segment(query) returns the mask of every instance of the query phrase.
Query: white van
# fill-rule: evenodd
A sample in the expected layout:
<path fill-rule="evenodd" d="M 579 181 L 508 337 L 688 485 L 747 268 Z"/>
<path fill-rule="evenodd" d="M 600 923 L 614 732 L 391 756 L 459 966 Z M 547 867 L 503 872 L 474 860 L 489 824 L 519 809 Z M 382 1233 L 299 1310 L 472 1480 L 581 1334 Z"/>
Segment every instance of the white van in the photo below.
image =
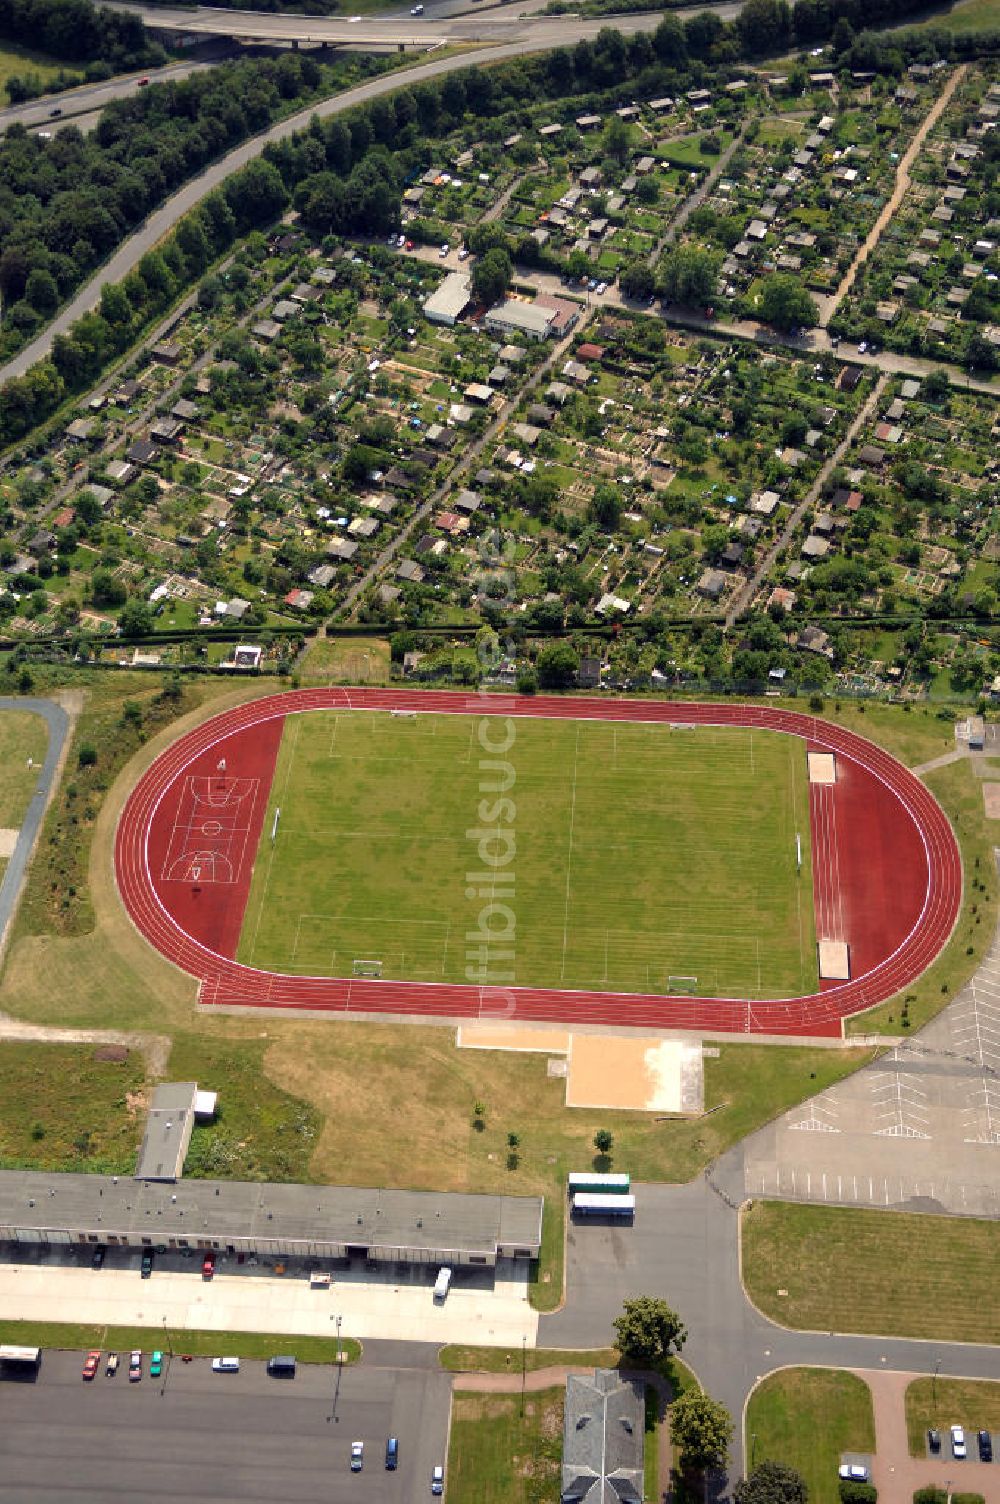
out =
<path fill-rule="evenodd" d="M 446 1266 L 440 1269 L 434 1286 L 433 1297 L 436 1302 L 443 1302 L 446 1298 L 449 1291 L 452 1275 L 452 1269 Z"/>
<path fill-rule="evenodd" d="M 231 1357 L 218 1357 L 214 1359 L 212 1365 L 213 1371 L 223 1373 L 232 1373 L 239 1372 L 240 1366 L 240 1361 L 238 1357 L 229 1356 Z"/>

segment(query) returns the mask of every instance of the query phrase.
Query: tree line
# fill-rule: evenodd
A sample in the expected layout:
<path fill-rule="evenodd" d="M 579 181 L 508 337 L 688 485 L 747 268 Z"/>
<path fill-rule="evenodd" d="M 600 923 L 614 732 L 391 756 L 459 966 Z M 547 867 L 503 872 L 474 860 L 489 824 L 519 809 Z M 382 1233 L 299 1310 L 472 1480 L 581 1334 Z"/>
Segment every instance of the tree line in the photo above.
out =
<path fill-rule="evenodd" d="M 386 66 L 361 62 L 321 65 L 308 55 L 289 53 L 277 59 L 243 60 L 154 87 L 108 105 L 92 135 L 67 125 L 47 141 L 15 123 L 0 142 L 0 360 L 8 359 L 22 347 L 73 291 L 172 192 L 211 161 L 264 128 L 285 111 L 323 89 L 343 86 L 356 76 Z"/>
<path fill-rule="evenodd" d="M 96 6 L 89 0 L 0 0 L 0 39 L 44 52 L 57 59 L 75 63 L 102 62 L 115 71 L 146 65 L 151 60 L 162 57 L 162 49 L 151 43 L 140 17 Z"/>

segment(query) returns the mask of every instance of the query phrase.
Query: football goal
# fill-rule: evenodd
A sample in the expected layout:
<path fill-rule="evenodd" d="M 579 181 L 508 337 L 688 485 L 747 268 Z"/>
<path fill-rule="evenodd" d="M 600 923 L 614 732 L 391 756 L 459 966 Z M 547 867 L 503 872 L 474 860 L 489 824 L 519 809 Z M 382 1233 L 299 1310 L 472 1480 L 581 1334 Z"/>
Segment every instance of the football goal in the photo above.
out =
<path fill-rule="evenodd" d="M 382 960 L 355 958 L 353 962 L 353 977 L 382 978 Z"/>

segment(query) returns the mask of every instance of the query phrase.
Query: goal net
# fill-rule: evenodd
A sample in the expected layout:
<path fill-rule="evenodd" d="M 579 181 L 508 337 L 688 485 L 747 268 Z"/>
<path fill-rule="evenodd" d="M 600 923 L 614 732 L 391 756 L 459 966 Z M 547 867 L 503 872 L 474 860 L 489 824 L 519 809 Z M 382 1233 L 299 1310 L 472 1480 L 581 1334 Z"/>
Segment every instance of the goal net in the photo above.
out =
<path fill-rule="evenodd" d="M 353 976 L 359 977 L 382 978 L 382 964 L 381 960 L 355 958 L 353 962 Z"/>
<path fill-rule="evenodd" d="M 667 990 L 670 995 L 698 996 L 698 975 L 669 975 L 667 979 Z"/>

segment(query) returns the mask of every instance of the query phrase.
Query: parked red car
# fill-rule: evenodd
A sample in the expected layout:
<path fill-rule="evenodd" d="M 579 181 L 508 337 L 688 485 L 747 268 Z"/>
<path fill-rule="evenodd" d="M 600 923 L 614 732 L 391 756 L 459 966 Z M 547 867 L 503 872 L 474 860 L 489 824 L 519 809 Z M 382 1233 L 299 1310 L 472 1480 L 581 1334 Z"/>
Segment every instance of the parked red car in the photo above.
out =
<path fill-rule="evenodd" d="M 215 1270 L 215 1253 L 210 1251 L 205 1254 L 202 1267 L 203 1278 L 209 1281 L 213 1277 Z"/>

